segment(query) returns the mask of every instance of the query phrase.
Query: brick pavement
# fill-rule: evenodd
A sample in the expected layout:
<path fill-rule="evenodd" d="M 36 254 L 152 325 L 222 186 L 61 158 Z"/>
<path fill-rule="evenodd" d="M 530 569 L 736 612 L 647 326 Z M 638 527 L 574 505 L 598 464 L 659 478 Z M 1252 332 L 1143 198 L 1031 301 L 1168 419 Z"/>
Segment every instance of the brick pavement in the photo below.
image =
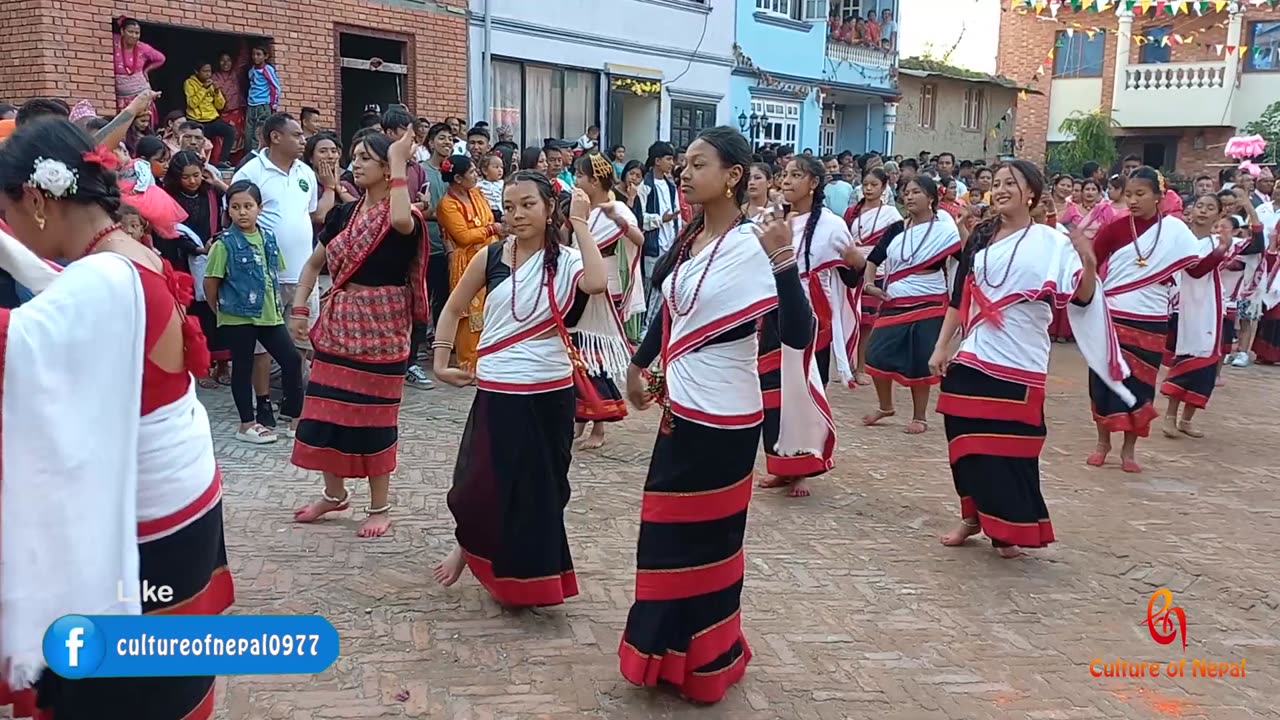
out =
<path fill-rule="evenodd" d="M 242 613 L 321 613 L 331 620 L 342 636 L 341 657 L 318 677 L 241 677 L 222 683 L 220 715 L 231 720 L 352 718 L 529 719 L 539 718 L 935 719 L 1273 718 L 1280 691 L 1280 588 L 1276 538 L 1280 536 L 1280 449 L 1274 441 L 1280 369 L 1231 370 L 1203 423 L 1204 441 L 1149 439 L 1139 446 L 1148 472 L 1138 477 L 1083 466 L 1092 443 L 1083 366 L 1072 347 L 1055 352 L 1049 443 L 1044 454 L 1044 487 L 1060 542 L 1028 559 L 1000 561 L 984 542 L 943 549 L 935 538 L 954 522 L 956 509 L 939 417 L 923 439 L 901 434 L 901 419 L 882 429 L 861 429 L 856 420 L 875 403 L 871 391 L 832 391 L 841 434 L 837 471 L 815 483 L 816 497 L 797 502 L 772 492 L 757 492 L 749 525 L 744 625 L 756 656 L 744 680 L 715 708 L 690 708 L 666 692 L 631 688 L 616 672 L 616 649 L 630 600 L 639 500 L 656 418 L 652 411 L 611 430 L 607 449 L 574 457 L 567 523 L 583 594 L 559 609 L 502 611 L 468 575 L 449 591 L 429 581 L 430 568 L 450 548 L 452 524 L 444 499 L 471 391 L 408 392 L 402 418 L 401 468 L 393 482 L 397 526 L 386 540 L 358 541 L 352 514 L 309 528 L 291 524 L 289 509 L 318 493 L 318 479 L 289 466 L 287 444 L 259 448 L 231 441 L 233 414 L 227 393 L 206 393 L 225 474 L 227 535 Z M 1142 624 L 1151 591 L 1170 587 L 1188 619 L 1187 659 L 1247 660 L 1245 679 L 1098 680 L 1088 674 L 1091 658 L 1171 661 L 1184 657 L 1180 644 L 1157 646 Z M 367 490 L 355 488 L 358 506 L 367 502 Z"/>

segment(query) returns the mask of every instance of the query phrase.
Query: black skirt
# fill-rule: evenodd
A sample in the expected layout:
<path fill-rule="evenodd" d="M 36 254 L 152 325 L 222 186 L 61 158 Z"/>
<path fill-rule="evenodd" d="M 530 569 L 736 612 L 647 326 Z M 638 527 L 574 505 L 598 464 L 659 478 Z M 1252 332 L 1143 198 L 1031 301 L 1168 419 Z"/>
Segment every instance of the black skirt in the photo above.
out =
<path fill-rule="evenodd" d="M 778 455 L 776 449 L 780 435 L 781 413 L 781 368 L 782 348 L 777 325 L 777 311 L 773 310 L 761 319 L 758 343 L 758 370 L 763 398 L 764 418 L 762 427 L 764 452 L 766 457 L 766 468 L 769 474 L 784 478 L 807 477 L 816 477 L 824 474 L 828 471 L 822 459 L 813 455 L 787 456 Z M 829 381 L 832 348 L 828 345 L 814 353 L 821 380 L 825 386 Z"/>
<path fill-rule="evenodd" d="M 1152 406 L 1155 396 L 1155 382 L 1164 351 L 1168 329 L 1167 322 L 1140 321 L 1112 317 L 1123 357 L 1130 368 L 1132 374 L 1122 383 L 1136 397 L 1136 404 L 1131 408 L 1103 382 L 1095 372 L 1089 370 L 1089 391 L 1094 421 L 1109 432 L 1134 432 L 1141 438 L 1149 435 L 1151 423 L 1159 414 Z"/>
<path fill-rule="evenodd" d="M 571 494 L 568 475 L 571 458 L 575 398 L 573 388 L 533 394 L 507 394 L 478 389 L 463 432 L 447 503 L 456 523 L 456 537 L 471 572 L 499 603 L 509 606 L 553 606 L 579 593 L 562 516 Z"/>
<path fill-rule="evenodd" d="M 675 417 L 670 431 L 659 431 L 645 486 L 637 554 L 636 599 L 630 611 L 619 651 L 621 675 L 634 684 L 652 686 L 662 682 L 674 684 L 685 697 L 698 702 L 717 702 L 743 675 L 752 653 L 741 631 L 740 605 L 744 567 L 743 540 L 753 481 L 753 466 L 760 438 L 760 426 L 731 430 L 715 428 Z"/>
<path fill-rule="evenodd" d="M 997 546 L 1043 547 L 1056 539 L 1040 486 L 1039 457 L 1047 433 L 1043 415 L 1044 389 L 995 378 L 967 365 L 953 363 L 942 380 L 938 408 L 944 416 L 954 486 L 960 500 L 961 518 L 978 520 L 983 533 Z"/>
<path fill-rule="evenodd" d="M 317 351 L 312 365 L 292 454 L 292 463 L 298 467 L 330 473 L 343 478 L 371 477 L 390 474 L 397 466 L 398 417 L 408 360 L 382 363 L 365 362 Z"/>
<path fill-rule="evenodd" d="M 911 305 L 897 306 L 887 303 L 882 307 L 873 332 L 869 340 L 866 357 L 867 373 L 876 378 L 885 379 L 907 386 L 934 385 L 941 381 L 930 371 L 929 362 L 940 334 L 946 307 L 943 301 L 927 301 Z"/>

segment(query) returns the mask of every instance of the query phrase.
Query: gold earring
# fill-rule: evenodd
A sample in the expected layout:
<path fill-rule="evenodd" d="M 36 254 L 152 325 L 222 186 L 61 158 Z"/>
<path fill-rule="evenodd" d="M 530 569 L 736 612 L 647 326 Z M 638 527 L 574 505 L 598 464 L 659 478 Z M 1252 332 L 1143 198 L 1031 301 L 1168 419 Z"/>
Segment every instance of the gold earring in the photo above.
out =
<path fill-rule="evenodd" d="M 728 186 L 726 187 L 725 196 L 727 198 L 732 198 L 733 196 L 733 188 Z"/>
<path fill-rule="evenodd" d="M 35 220 L 40 230 L 44 230 L 46 223 L 46 218 L 41 214 L 36 216 Z"/>

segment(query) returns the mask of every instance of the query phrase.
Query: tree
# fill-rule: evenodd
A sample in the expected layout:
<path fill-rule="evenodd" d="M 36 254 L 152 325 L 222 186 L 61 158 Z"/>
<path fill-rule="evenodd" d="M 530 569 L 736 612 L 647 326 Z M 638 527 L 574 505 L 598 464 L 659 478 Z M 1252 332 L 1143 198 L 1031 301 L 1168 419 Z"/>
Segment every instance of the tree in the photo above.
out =
<path fill-rule="evenodd" d="M 1280 158 L 1280 104 L 1280 100 L 1269 106 L 1258 119 L 1247 124 L 1243 129 L 1242 135 L 1260 135 L 1266 140 L 1267 146 L 1261 158 L 1257 158 L 1257 162 L 1270 163 L 1276 163 Z"/>
<path fill-rule="evenodd" d="M 1047 165 L 1050 174 L 1061 172 L 1079 174 L 1084 163 L 1092 161 L 1098 163 L 1105 168 L 1114 164 L 1118 158 L 1118 153 L 1111 129 L 1119 125 L 1109 116 L 1099 109 L 1088 113 L 1076 112 L 1062 121 L 1059 131 L 1073 139 L 1056 144 L 1048 150 Z"/>

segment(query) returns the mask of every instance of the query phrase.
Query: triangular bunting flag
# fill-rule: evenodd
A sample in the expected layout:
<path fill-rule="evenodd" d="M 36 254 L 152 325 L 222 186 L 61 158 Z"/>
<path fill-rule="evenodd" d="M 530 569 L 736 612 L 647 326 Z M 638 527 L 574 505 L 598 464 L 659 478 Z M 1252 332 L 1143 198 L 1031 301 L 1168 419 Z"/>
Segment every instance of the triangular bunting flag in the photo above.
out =
<path fill-rule="evenodd" d="M 1215 47 L 1216 52 L 1219 57 L 1223 56 L 1224 52 L 1225 46 L 1221 44 L 1217 44 L 1213 47 Z"/>
<path fill-rule="evenodd" d="M 1215 7 L 1217 12 L 1221 12 L 1225 9 L 1228 4 L 1229 0 L 1215 0 Z"/>

